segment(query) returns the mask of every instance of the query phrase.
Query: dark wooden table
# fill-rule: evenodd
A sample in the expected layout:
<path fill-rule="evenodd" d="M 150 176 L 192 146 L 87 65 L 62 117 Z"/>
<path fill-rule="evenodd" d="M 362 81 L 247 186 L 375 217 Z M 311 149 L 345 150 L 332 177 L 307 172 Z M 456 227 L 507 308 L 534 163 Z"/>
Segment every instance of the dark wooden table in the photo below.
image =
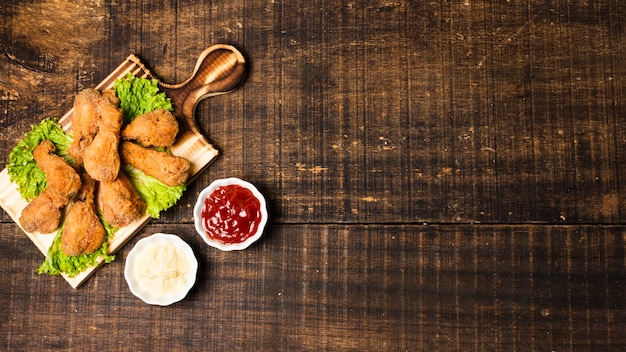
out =
<path fill-rule="evenodd" d="M 623 351 L 626 347 L 626 119 L 626 3 L 620 0 L 461 0 L 344 2 L 327 0 L 141 1 L 120 0 L 36 1 L 8 0 L 0 3 L 0 167 L 4 168 L 9 151 L 28 129 L 45 117 L 59 117 L 69 109 L 78 90 L 95 85 L 132 52 L 140 56 L 161 79 L 174 84 L 189 78 L 199 53 L 216 42 L 234 45 L 243 52 L 249 65 L 248 78 L 236 92 L 202 101 L 196 112 L 199 127 L 221 152 L 221 157 L 190 185 L 180 203 L 145 228 L 76 291 L 61 278 L 36 275 L 43 256 L 4 211 L 0 212 L 0 350 L 265 351 L 436 351 Z M 256 184 L 268 200 L 271 219 L 263 240 L 243 252 L 221 252 L 206 246 L 193 230 L 191 209 L 199 191 L 214 179 L 236 176 Z M 124 259 L 137 240 L 156 232 L 176 233 L 191 245 L 200 261 L 199 281 L 185 300 L 169 307 L 148 306 L 131 294 L 123 277 Z"/>

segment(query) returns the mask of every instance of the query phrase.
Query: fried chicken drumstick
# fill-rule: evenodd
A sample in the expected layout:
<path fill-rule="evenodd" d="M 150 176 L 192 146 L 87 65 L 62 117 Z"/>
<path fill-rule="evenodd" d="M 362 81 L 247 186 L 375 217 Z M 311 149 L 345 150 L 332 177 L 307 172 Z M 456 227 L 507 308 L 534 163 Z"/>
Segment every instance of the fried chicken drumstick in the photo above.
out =
<path fill-rule="evenodd" d="M 82 155 L 84 150 L 93 140 L 97 131 L 97 124 L 99 117 L 95 108 L 101 96 L 100 92 L 94 89 L 85 89 L 78 93 L 74 100 L 73 110 L 72 125 L 73 134 L 74 138 L 68 150 L 68 154 L 73 158 L 76 163 L 81 164 L 83 163 Z"/>
<path fill-rule="evenodd" d="M 151 149 L 142 147 L 131 142 L 122 142 L 120 146 L 120 154 L 123 161 L 128 164 L 142 171 L 146 174 L 155 178 L 169 186 L 176 186 L 185 182 L 189 175 L 191 164 L 187 159 Z"/>
<path fill-rule="evenodd" d="M 175 116 L 167 110 L 162 109 L 158 109 L 138 116 L 122 130 L 122 138 L 125 140 L 134 140 L 138 143 L 144 146 L 149 147 L 153 146 L 158 147 L 164 147 L 171 146 L 175 140 L 179 130 L 178 122 Z"/>
<path fill-rule="evenodd" d="M 77 194 L 73 203 L 70 208 L 66 218 L 61 237 L 61 248 L 65 254 L 72 256 L 84 254 L 90 254 L 99 249 L 104 241 L 106 232 L 96 212 L 95 207 L 94 195 L 95 189 L 95 180 L 85 172 L 82 175 L 82 185 Z"/>
<path fill-rule="evenodd" d="M 97 204 L 99 209 L 101 209 L 103 218 L 107 223 L 115 227 L 122 227 L 127 225 L 144 214 L 147 206 L 123 172 L 119 172 L 118 176 L 115 180 L 100 182 L 97 194 Z"/>
<path fill-rule="evenodd" d="M 117 177 L 120 167 L 120 158 L 117 150 L 120 138 L 120 132 L 123 121 L 123 113 L 119 106 L 119 100 L 103 95 L 95 109 L 99 116 L 98 125 L 98 130 L 91 144 L 86 147 L 83 152 L 83 162 L 85 170 L 96 180 L 101 181 L 112 181 Z"/>
<path fill-rule="evenodd" d="M 45 173 L 47 185 L 46 189 L 28 204 L 23 210 L 20 217 L 20 222 L 23 228 L 29 232 L 38 231 L 42 233 L 48 233 L 52 232 L 58 228 L 61 216 L 61 209 L 67 205 L 72 197 L 77 193 L 81 185 L 81 178 L 74 168 L 67 163 L 63 158 L 55 154 L 56 148 L 54 144 L 48 140 L 44 140 L 34 149 L 33 154 L 34 159 L 38 167 Z"/>
<path fill-rule="evenodd" d="M 74 102 L 74 110 L 72 118 L 72 124 L 74 139 L 67 153 L 79 164 L 83 164 L 84 168 L 96 181 L 111 181 L 116 178 L 120 167 L 119 155 L 117 151 L 123 119 L 123 114 L 119 106 L 119 100 L 112 90 L 105 90 L 102 94 L 91 87 L 78 93 Z"/>
<path fill-rule="evenodd" d="M 44 190 L 25 207 L 22 212 L 19 221 L 25 231 L 30 232 L 38 231 L 41 233 L 52 233 L 58 228 L 61 220 L 61 207 L 56 206 L 53 197 L 52 192 L 48 190 Z"/>

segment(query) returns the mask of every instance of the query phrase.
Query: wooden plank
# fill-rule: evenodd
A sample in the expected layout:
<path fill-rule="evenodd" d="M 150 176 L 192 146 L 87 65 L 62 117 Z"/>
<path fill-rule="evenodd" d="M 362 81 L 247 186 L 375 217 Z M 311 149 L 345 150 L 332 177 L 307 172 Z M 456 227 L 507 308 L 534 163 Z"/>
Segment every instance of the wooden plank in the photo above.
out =
<path fill-rule="evenodd" d="M 220 147 L 222 157 L 193 182 L 179 204 L 129 242 L 153 232 L 177 232 L 193 246 L 201 261 L 201 280 L 184 302 L 166 309 L 147 306 L 131 295 L 122 279 L 123 261 L 130 246 L 121 247 L 116 261 L 98 272 L 76 292 L 61 279 L 34 275 L 42 257 L 5 212 L 0 211 L 0 298 L 0 341 L 6 350 L 142 349 L 149 350 L 351 350 L 624 351 L 625 220 L 623 182 L 626 171 L 626 129 L 622 122 L 625 110 L 626 5 L 616 0 L 560 1 L 523 0 L 507 1 L 372 1 L 360 4 L 330 0 L 169 2 L 90 0 L 68 2 L 46 1 L 0 3 L 0 153 L 6 154 L 30 125 L 48 116 L 63 116 L 78 89 L 95 85 L 119 64 L 119 53 L 137 52 L 164 82 L 179 82 L 187 78 L 198 52 L 217 41 L 242 47 L 252 67 L 240 94 L 219 97 L 198 105 L 199 129 Z M 198 191 L 216 177 L 237 176 L 254 182 L 269 200 L 271 223 L 263 240 L 243 253 L 223 253 L 208 249 L 193 233 L 190 210 Z"/>
<path fill-rule="evenodd" d="M 279 221 L 298 222 L 468 222 L 620 223 L 623 219 L 624 193 L 619 185 L 625 171 L 626 153 L 615 141 L 623 141 L 626 130 L 622 123 L 625 84 L 615 77 L 626 74 L 620 58 L 626 49 L 620 27 L 624 6 L 597 1 L 584 6 L 587 15 L 541 1 L 494 2 L 482 1 L 424 1 L 408 4 L 377 1 L 353 8 L 328 1 L 320 3 L 302 2 L 246 3 L 246 36 L 243 44 L 255 65 L 244 88 L 245 113 L 233 120 L 207 119 L 203 129 L 217 132 L 215 141 L 227 152 L 215 171 L 224 174 L 235 172 L 248 175 L 276 195 Z M 221 116 L 224 106 L 209 104 L 207 116 Z"/>
<path fill-rule="evenodd" d="M 235 175 L 250 179 L 275 196 L 275 219 L 282 222 L 378 222 L 619 223 L 625 218 L 620 180 L 626 173 L 626 154 L 620 144 L 626 134 L 623 124 L 625 82 L 616 78 L 626 75 L 626 67 L 621 63 L 626 51 L 622 30 L 625 10 L 621 4 L 597 0 L 571 7 L 534 0 L 501 2 L 473 1 L 398 3 L 377 0 L 362 6 L 351 6 L 328 0 L 314 3 L 303 1 L 205 3 L 153 4 L 123 1 L 96 6 L 100 41 L 90 36 L 81 43 L 62 41 L 56 32 L 36 37 L 50 11 L 64 12 L 63 4 L 51 3 L 46 11 L 20 4 L 5 7 L 6 20 L 1 61 L 6 70 L 0 73 L 16 99 L 4 102 L 2 125 L 8 130 L 3 143 L 12 144 L 29 125 L 48 115 L 65 112 L 77 87 L 95 84 L 118 64 L 117 53 L 138 52 L 167 83 L 186 79 L 198 52 L 216 40 L 241 47 L 254 63 L 241 95 L 222 97 L 199 106 L 200 129 L 226 152 L 214 171 L 217 176 Z M 89 6 L 77 5 L 84 12 Z"/>
<path fill-rule="evenodd" d="M 97 273 L 76 292 L 58 278 L 33 274 L 38 261 L 36 252 L 14 224 L 0 224 L 5 239 L 0 244 L 0 292 L 7 292 L 0 338 L 8 350 L 56 347 L 60 349 L 114 349 L 121 345 L 141 350 L 166 350 L 179 348 L 189 350 L 287 350 L 369 351 L 392 350 L 556 350 L 585 351 L 591 349 L 615 351 L 625 346 L 626 305 L 623 299 L 626 277 L 626 242 L 624 226 L 449 225 L 438 226 L 376 225 L 272 225 L 257 244 L 243 252 L 222 252 L 206 246 L 190 224 L 150 224 L 118 252 L 118 259 Z M 157 309 L 141 302 L 130 293 L 123 278 L 124 258 L 137 240 L 154 232 L 176 233 L 191 245 L 200 263 L 197 284 L 186 299 L 170 307 Z M 159 331 L 151 337 L 146 331 Z"/>

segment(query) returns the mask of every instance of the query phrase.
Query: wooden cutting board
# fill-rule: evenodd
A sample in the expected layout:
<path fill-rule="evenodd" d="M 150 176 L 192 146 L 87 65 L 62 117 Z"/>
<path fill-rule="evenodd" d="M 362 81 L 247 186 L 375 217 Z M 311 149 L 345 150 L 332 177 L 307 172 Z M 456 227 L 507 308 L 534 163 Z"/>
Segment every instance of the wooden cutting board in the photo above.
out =
<path fill-rule="evenodd" d="M 241 53 L 230 45 L 217 44 L 208 48 L 200 55 L 192 76 L 183 83 L 172 85 L 161 82 L 134 54 L 130 55 L 99 84 L 94 88 L 101 90 L 112 88 L 115 80 L 123 77 L 130 73 L 138 77 L 157 79 L 161 90 L 171 99 L 174 106 L 174 113 L 179 121 L 179 134 L 175 143 L 171 148 L 172 154 L 186 158 L 192 163 L 188 184 L 218 156 L 218 151 L 196 128 L 194 117 L 196 104 L 205 97 L 227 93 L 237 88 L 244 79 L 246 68 L 245 61 Z M 20 195 L 15 184 L 10 181 L 6 167 L 0 174 L 0 205 L 20 227 L 19 216 L 27 203 Z M 125 227 L 119 229 L 109 243 L 110 252 L 114 253 L 138 232 L 151 219 L 147 214 Z M 46 234 L 24 231 L 45 257 L 56 233 Z M 89 269 L 74 277 L 62 276 L 73 288 L 77 288 L 83 283 L 98 269 L 100 265 Z M 59 121 L 65 131 L 71 131 L 72 108 Z"/>

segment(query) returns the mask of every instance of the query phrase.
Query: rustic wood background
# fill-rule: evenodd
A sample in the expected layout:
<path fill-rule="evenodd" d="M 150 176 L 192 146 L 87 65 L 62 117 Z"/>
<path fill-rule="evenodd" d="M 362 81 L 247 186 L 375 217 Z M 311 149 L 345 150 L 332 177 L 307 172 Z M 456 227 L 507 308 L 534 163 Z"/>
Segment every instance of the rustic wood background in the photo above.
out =
<path fill-rule="evenodd" d="M 0 351 L 65 350 L 366 351 L 623 351 L 626 347 L 626 192 L 626 107 L 626 3 L 620 0 L 416 0 L 351 2 L 326 0 L 139 1 L 121 0 L 10 0 L 0 3 L 0 168 L 23 133 L 45 117 L 61 116 L 71 107 L 75 92 L 98 83 L 130 53 L 136 53 L 164 82 L 177 83 L 189 78 L 199 54 L 214 43 L 232 44 L 243 52 L 250 66 L 247 79 L 237 92 L 204 100 L 196 110 L 199 127 L 221 152 L 221 157 L 192 184 L 179 204 L 144 229 L 119 252 L 116 261 L 103 267 L 76 291 L 59 277 L 41 277 L 33 272 L 44 258 L 3 210 L 0 217 Z M 214 179 L 234 176 L 253 182 L 267 197 L 272 219 L 262 240 L 244 252 L 228 253 L 208 248 L 193 231 L 191 209 L 199 191 Z M 137 240 L 155 232 L 176 233 L 191 245 L 200 261 L 199 281 L 186 300 L 169 307 L 149 307 L 131 294 L 123 278 L 124 258 Z"/>

